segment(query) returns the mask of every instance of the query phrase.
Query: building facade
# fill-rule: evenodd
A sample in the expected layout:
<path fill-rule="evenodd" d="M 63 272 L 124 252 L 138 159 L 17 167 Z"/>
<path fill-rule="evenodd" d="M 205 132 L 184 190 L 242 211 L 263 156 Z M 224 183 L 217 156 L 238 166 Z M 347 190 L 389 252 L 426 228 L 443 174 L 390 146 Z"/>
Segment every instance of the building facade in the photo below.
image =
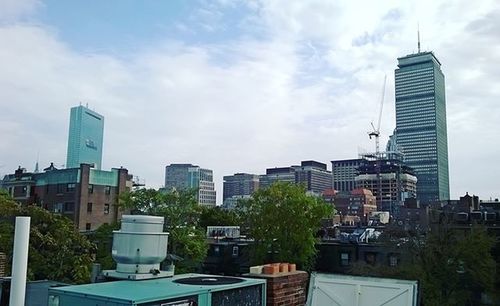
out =
<path fill-rule="evenodd" d="M 110 224 L 118 221 L 122 213 L 118 206 L 119 195 L 131 188 L 131 177 L 125 168 L 114 168 L 110 171 L 97 170 L 86 164 L 80 164 L 79 168 L 58 169 L 52 164 L 41 173 L 31 173 L 22 168 L 17 169 L 14 174 L 5 175 L 2 187 L 18 202 L 28 205 L 38 205 L 54 213 L 63 215 L 72 220 L 80 231 L 91 231 L 106 223 Z"/>
<path fill-rule="evenodd" d="M 79 168 L 81 163 L 88 164 L 99 170 L 101 169 L 102 161 L 103 138 L 104 126 L 104 117 L 84 106 L 81 105 L 76 107 L 71 108 L 70 115 L 70 119 L 67 154 L 66 168 Z"/>
<path fill-rule="evenodd" d="M 327 165 L 316 161 L 302 161 L 301 166 L 295 168 L 295 182 L 298 184 L 302 184 L 306 187 L 307 191 L 317 195 L 321 195 L 324 191 L 332 188 L 332 173 L 327 170 Z"/>
<path fill-rule="evenodd" d="M 260 176 L 260 188 L 266 188 L 278 181 L 304 185 L 309 193 L 320 195 L 326 190 L 332 188 L 332 183 L 331 172 L 327 170 L 327 165 L 316 161 L 302 161 L 300 166 L 294 165 L 288 167 L 270 168 L 266 169 L 266 174 Z"/>
<path fill-rule="evenodd" d="M 212 206 L 216 206 L 216 195 L 215 186 L 213 180 L 213 170 L 205 169 L 195 165 L 189 164 L 171 164 L 165 167 L 165 189 L 170 190 L 175 189 L 177 190 L 196 189 L 196 196 L 197 200 L 200 205 Z"/>
<path fill-rule="evenodd" d="M 223 202 L 224 206 L 233 206 L 234 198 L 235 200 L 251 196 L 259 187 L 259 175 L 243 173 L 238 173 L 228 176 L 223 176 Z M 226 201 L 232 202 L 226 205 Z"/>
<path fill-rule="evenodd" d="M 393 212 L 399 207 L 403 206 L 405 199 L 410 198 L 415 198 L 417 194 L 417 178 L 412 169 L 407 166 L 403 161 L 395 159 L 386 159 L 372 160 L 364 159 L 364 161 L 358 169 L 358 174 L 355 178 L 357 188 L 362 188 L 371 190 L 377 201 L 377 210 Z"/>
<path fill-rule="evenodd" d="M 356 188 L 355 176 L 356 177 L 358 173 L 358 167 L 363 163 L 363 159 L 348 159 L 346 160 L 337 160 L 331 161 L 332 165 L 332 169 L 333 189 L 343 192 L 350 192 Z"/>
<path fill-rule="evenodd" d="M 427 203 L 449 199 L 449 179 L 447 133 L 445 87 L 445 78 L 441 68 L 441 64 L 432 52 L 421 52 L 398 58 L 398 67 L 395 71 L 396 134 L 397 147 L 404 155 L 407 165 L 414 169 L 418 179 L 417 188 L 417 196 L 421 203 Z"/>

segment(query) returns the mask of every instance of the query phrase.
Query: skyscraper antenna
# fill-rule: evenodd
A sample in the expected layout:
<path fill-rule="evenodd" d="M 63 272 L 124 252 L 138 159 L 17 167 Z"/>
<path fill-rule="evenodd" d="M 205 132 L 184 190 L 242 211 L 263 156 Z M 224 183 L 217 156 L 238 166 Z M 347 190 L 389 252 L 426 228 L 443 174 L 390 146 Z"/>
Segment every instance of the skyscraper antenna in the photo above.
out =
<path fill-rule="evenodd" d="M 422 52 L 421 51 L 420 38 L 419 23 L 417 24 L 417 28 L 418 44 L 418 53 Z"/>

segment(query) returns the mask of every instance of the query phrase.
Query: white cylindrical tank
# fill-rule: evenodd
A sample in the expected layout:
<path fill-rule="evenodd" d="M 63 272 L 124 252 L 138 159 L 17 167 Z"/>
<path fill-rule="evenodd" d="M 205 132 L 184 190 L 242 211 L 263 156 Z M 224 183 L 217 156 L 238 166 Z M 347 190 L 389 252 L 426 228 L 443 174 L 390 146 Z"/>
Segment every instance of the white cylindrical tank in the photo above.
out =
<path fill-rule="evenodd" d="M 159 270 L 161 262 L 165 259 L 167 252 L 168 233 L 163 232 L 164 217 L 141 215 L 123 215 L 121 227 L 120 231 L 113 231 L 113 239 L 112 256 L 117 264 L 116 271 L 122 273 L 151 273 Z"/>

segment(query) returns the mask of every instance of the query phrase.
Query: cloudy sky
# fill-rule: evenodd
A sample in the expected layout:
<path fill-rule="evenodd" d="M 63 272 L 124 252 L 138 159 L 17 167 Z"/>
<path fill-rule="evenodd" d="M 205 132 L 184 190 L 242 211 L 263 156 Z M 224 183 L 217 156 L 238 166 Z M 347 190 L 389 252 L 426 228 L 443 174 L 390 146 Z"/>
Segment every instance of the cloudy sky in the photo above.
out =
<path fill-rule="evenodd" d="M 443 0 L 393 1 L 276 0 L 270 1 L 172 1 L 92 0 L 84 1 L 0 0 L 0 175 L 11 173 L 19 165 L 33 171 L 38 153 L 41 166 L 65 164 L 70 108 L 81 102 L 105 116 L 103 169 L 124 166 L 152 187 L 162 186 L 164 179 L 164 166 L 170 163 L 189 162 L 214 170 L 219 200 L 222 193 L 222 176 L 237 172 L 264 173 L 267 167 L 295 165 L 302 160 L 314 159 L 328 164 L 335 159 L 356 158 L 359 151 L 374 150 L 374 143 L 367 138 L 371 122 L 377 119 L 384 74 L 388 79 L 381 129 L 384 146 L 395 125 L 394 100 L 394 72 L 398 57 L 417 51 L 417 23 L 420 27 L 423 50 L 433 50 L 441 62 L 446 81 L 451 196 L 456 199 L 467 191 L 484 199 L 500 197 L 499 183 L 500 49 L 500 5 L 498 1 Z"/>

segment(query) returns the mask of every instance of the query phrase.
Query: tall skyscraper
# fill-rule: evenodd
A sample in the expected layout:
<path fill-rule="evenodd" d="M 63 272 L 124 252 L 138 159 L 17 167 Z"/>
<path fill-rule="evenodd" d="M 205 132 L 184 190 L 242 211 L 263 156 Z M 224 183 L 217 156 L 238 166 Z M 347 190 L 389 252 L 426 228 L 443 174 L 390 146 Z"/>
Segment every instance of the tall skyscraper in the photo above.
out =
<path fill-rule="evenodd" d="M 216 206 L 216 195 L 215 186 L 213 180 L 213 171 L 208 169 L 204 169 L 198 166 L 190 164 L 171 164 L 165 167 L 165 188 L 169 191 L 173 189 L 179 190 L 192 188 L 196 190 L 196 196 L 199 204 L 203 205 L 212 206 Z"/>
<path fill-rule="evenodd" d="M 398 149 L 402 151 L 407 165 L 415 170 L 418 179 L 417 184 L 417 198 L 423 203 L 449 199 L 449 180 L 447 134 L 446 117 L 445 82 L 444 74 L 441 70 L 441 64 L 432 52 L 422 52 L 398 58 L 398 67 L 395 71 L 396 134 L 396 141 Z"/>
<path fill-rule="evenodd" d="M 103 134 L 104 130 L 104 117 L 86 107 L 80 105 L 76 107 L 71 108 L 68 142 L 66 168 L 79 168 L 81 163 L 91 164 L 96 169 L 100 170 L 102 161 Z"/>

